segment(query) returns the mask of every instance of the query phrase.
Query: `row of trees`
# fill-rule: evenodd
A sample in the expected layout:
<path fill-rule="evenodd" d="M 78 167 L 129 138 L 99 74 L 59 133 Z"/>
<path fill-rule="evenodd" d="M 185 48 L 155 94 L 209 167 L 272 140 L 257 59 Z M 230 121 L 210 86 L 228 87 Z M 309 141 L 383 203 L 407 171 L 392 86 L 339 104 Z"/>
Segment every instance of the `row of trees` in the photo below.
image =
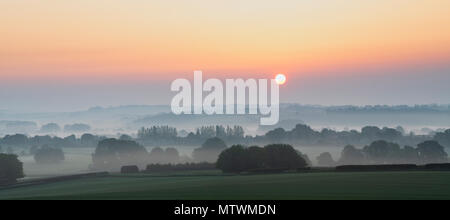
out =
<path fill-rule="evenodd" d="M 36 162 L 39 163 L 58 163 L 64 161 L 65 158 L 63 150 L 60 148 L 49 147 L 48 145 L 36 146 L 38 145 L 34 145 L 29 149 L 29 154 L 33 155 Z M 6 150 L 5 154 L 14 154 L 14 152 L 11 146 L 9 146 Z M 4 153 L 3 148 L 0 144 L 0 153 Z M 26 154 L 23 150 L 20 154 L 22 155 Z"/>
<path fill-rule="evenodd" d="M 173 127 L 165 126 L 153 126 L 149 128 L 146 128 L 143 127 L 139 130 L 137 135 L 138 139 L 167 139 L 176 138 L 177 136 L 177 129 Z"/>
<path fill-rule="evenodd" d="M 130 140 L 107 139 L 100 141 L 92 157 L 93 159 L 93 168 L 100 170 L 118 170 L 120 167 L 128 165 L 138 165 L 139 167 L 143 167 L 148 164 L 173 164 L 189 162 L 206 162 L 215 163 L 220 153 L 227 148 L 227 146 L 224 141 L 216 137 L 208 139 L 198 148 L 194 149 L 193 154 L 193 159 L 180 156 L 179 152 L 174 148 L 169 148 L 163 149 L 159 147 L 155 147 L 149 152 L 140 144 L 134 141 Z"/>
<path fill-rule="evenodd" d="M 192 163 L 166 164 L 151 164 L 147 165 L 145 172 L 167 172 L 180 171 L 191 170 L 189 171 L 196 170 L 208 170 L 215 169 L 216 165 L 213 163 L 202 162 L 200 163 Z"/>
<path fill-rule="evenodd" d="M 400 147 L 400 144 L 389 142 L 382 140 L 379 141 L 375 141 L 361 149 L 358 149 L 351 145 L 347 145 L 341 152 L 341 157 L 338 161 L 334 161 L 330 153 L 327 152 L 323 153 L 317 157 L 318 164 L 322 166 L 349 165 L 372 164 L 416 164 L 439 163 L 444 163 L 448 162 L 448 156 L 444 149 L 445 148 L 436 141 L 426 141 L 418 144 L 416 148 L 409 146 Z"/>
<path fill-rule="evenodd" d="M 82 132 L 86 132 L 92 129 L 91 128 L 89 125 L 80 123 L 75 123 L 77 124 L 69 124 L 64 126 L 64 132 L 74 132 L 78 133 Z M 40 132 L 47 133 L 53 133 L 62 131 L 61 127 L 58 124 L 54 123 L 50 123 L 43 125 L 40 130 Z"/>
<path fill-rule="evenodd" d="M 179 134 L 176 128 L 167 126 L 154 126 L 147 128 L 142 128 L 138 130 L 137 141 L 145 145 L 175 145 L 173 144 L 182 145 L 195 145 L 203 143 L 206 140 L 210 138 L 217 137 L 229 142 L 241 142 L 244 138 L 244 131 L 243 127 L 239 126 L 227 126 L 218 125 L 214 126 L 203 126 L 195 130 L 195 132 L 187 132 L 183 130 Z"/>
<path fill-rule="evenodd" d="M 443 132 L 437 132 L 433 136 L 423 135 L 405 134 L 404 129 L 400 127 L 393 128 L 370 126 L 363 127 L 360 131 L 353 130 L 347 131 L 337 131 L 329 129 L 324 129 L 317 131 L 306 125 L 302 124 L 298 124 L 291 130 L 286 130 L 279 128 L 272 130 L 261 136 L 245 136 L 244 129 L 240 126 L 205 126 L 198 128 L 195 132 L 191 132 L 182 137 L 178 133 L 176 128 L 167 126 L 155 126 L 148 128 L 142 128 L 138 131 L 137 140 L 127 135 L 122 135 L 119 139 L 126 140 L 134 140 L 141 144 L 148 146 L 179 145 L 198 145 L 210 138 L 217 137 L 229 143 L 252 145 L 259 145 L 271 143 L 287 143 L 293 145 L 319 145 L 323 146 L 327 145 L 332 146 L 353 145 L 357 146 L 366 145 L 377 140 L 384 140 L 412 146 L 427 140 L 434 140 L 446 147 L 450 147 L 450 129 Z M 107 138 L 86 133 L 79 138 L 73 135 L 62 138 L 58 137 L 44 136 L 40 136 L 28 137 L 22 134 L 8 135 L 0 139 L 0 144 L 7 147 L 12 146 L 27 147 L 35 145 L 39 146 L 46 145 L 57 148 L 62 147 L 96 147 L 99 141 Z"/>
<path fill-rule="evenodd" d="M 387 105 L 377 105 L 355 106 L 350 105 L 344 106 L 334 106 L 326 107 L 326 111 L 329 112 L 354 113 L 356 112 L 360 113 L 381 112 L 381 113 L 390 112 L 398 112 L 402 113 L 409 112 L 419 113 L 426 112 L 446 112 L 450 111 L 450 105 L 441 105 L 434 104 L 430 105 L 416 105 L 412 106 L 404 105 L 397 105 L 393 106 Z"/>
<path fill-rule="evenodd" d="M 101 140 L 106 139 L 106 137 L 94 135 L 87 133 L 82 135 L 79 139 L 75 135 L 71 135 L 63 138 L 55 136 L 48 136 L 50 135 L 41 136 L 37 135 L 33 137 L 29 137 L 23 134 L 7 135 L 0 139 L 0 144 L 6 146 L 11 147 L 28 148 L 26 147 L 41 146 L 46 145 L 52 147 L 58 148 L 65 147 L 96 147 L 98 142 Z"/>
<path fill-rule="evenodd" d="M 183 137 L 178 136 L 176 129 L 166 126 L 156 126 L 149 128 L 143 128 L 138 131 L 138 142 L 146 144 L 153 143 L 157 145 L 171 144 L 188 145 L 195 145 L 204 142 L 207 138 L 217 137 L 222 139 L 229 143 L 235 143 L 251 145 L 270 143 L 288 143 L 294 145 L 330 145 L 334 146 L 339 145 L 365 145 L 377 140 L 383 140 L 400 143 L 406 145 L 414 145 L 429 139 L 437 140 L 445 146 L 450 147 L 450 129 L 443 132 L 437 132 L 434 136 L 422 135 L 415 135 L 412 133 L 406 134 L 402 127 L 391 128 L 385 127 L 381 128 L 374 126 L 367 126 L 362 128 L 361 131 L 354 130 L 346 131 L 337 131 L 325 128 L 320 131 L 314 130 L 310 126 L 302 124 L 298 124 L 291 130 L 286 130 L 282 128 L 278 128 L 268 131 L 265 135 L 252 137 L 250 136 L 245 136 L 244 129 L 239 126 L 230 127 L 230 126 L 225 127 L 220 125 L 216 126 L 204 126 L 196 129 L 196 132 L 192 132 L 188 133 Z"/>
<path fill-rule="evenodd" d="M 255 138 L 260 142 L 281 142 L 304 145 L 342 145 L 349 144 L 358 145 L 367 144 L 373 141 L 378 140 L 398 141 L 405 142 L 415 142 L 424 137 L 410 136 L 405 136 L 404 131 L 401 127 L 395 128 L 386 128 L 388 127 L 381 128 L 374 126 L 367 126 L 362 128 L 360 132 L 355 130 L 347 131 L 337 131 L 325 128 L 320 131 L 317 131 L 306 125 L 302 124 L 297 124 L 291 131 L 287 131 L 282 128 L 275 129 L 268 132 L 263 136 Z"/>
<path fill-rule="evenodd" d="M 367 126 L 362 128 L 361 131 L 354 130 L 346 131 L 337 131 L 325 128 L 320 131 L 317 131 L 306 125 L 302 124 L 297 124 L 295 128 L 287 131 L 282 128 L 278 128 L 270 131 L 262 136 L 258 136 L 253 139 L 252 143 L 273 143 L 278 142 L 287 143 L 295 145 L 310 145 L 331 146 L 354 145 L 359 146 L 369 144 L 377 140 L 384 140 L 398 143 L 404 145 L 416 145 L 427 140 L 433 140 L 437 141 L 445 147 L 450 147 L 450 129 L 430 135 L 416 135 L 412 133 L 406 134 L 402 127 L 390 128 L 385 127 L 381 128 L 374 126 Z"/>
<path fill-rule="evenodd" d="M 253 146 L 249 147 L 245 147 L 241 145 L 235 145 L 225 150 L 220 154 L 216 164 L 216 166 L 224 172 L 228 172 L 237 173 L 242 172 L 275 171 L 282 171 L 303 168 L 309 165 L 308 164 L 306 156 L 295 150 L 291 145 L 281 144 L 274 144 L 263 147 Z"/>
<path fill-rule="evenodd" d="M 234 127 L 228 126 L 225 127 L 221 125 L 217 125 L 215 126 L 203 126 L 199 128 L 196 129 L 196 131 L 195 136 L 205 138 L 219 137 L 218 138 L 224 139 L 237 138 L 235 139 L 243 138 L 245 133 L 243 127 L 239 126 L 232 126 Z"/>
<path fill-rule="evenodd" d="M 193 151 L 193 161 L 198 162 L 207 162 L 212 163 L 217 162 L 217 167 L 226 172 L 236 172 L 278 169 L 281 170 L 301 168 L 311 164 L 307 156 L 295 150 L 291 145 L 283 144 L 273 144 L 262 147 L 255 146 L 247 147 L 240 145 L 234 145 L 228 149 L 225 142 L 219 138 L 215 137 L 206 140 L 201 146 Z M 341 157 L 337 162 L 333 159 L 330 153 L 324 153 L 317 157 L 318 164 L 322 166 L 329 166 L 359 164 L 413 164 L 444 163 L 448 161 L 448 156 L 442 145 L 435 141 L 426 141 L 419 144 L 415 148 L 408 146 L 402 147 L 398 144 L 391 142 L 382 140 L 375 141 L 361 149 L 356 148 L 352 145 L 348 145 L 341 151 Z M 163 149 L 159 147 L 153 148 L 150 153 L 141 145 L 134 141 L 127 140 L 107 139 L 99 142 L 93 157 L 93 162 L 94 168 L 101 170 L 118 170 L 120 167 L 128 165 L 137 165 L 144 168 L 147 164 L 178 164 L 186 161 L 182 161 L 178 151 L 174 148 Z"/>

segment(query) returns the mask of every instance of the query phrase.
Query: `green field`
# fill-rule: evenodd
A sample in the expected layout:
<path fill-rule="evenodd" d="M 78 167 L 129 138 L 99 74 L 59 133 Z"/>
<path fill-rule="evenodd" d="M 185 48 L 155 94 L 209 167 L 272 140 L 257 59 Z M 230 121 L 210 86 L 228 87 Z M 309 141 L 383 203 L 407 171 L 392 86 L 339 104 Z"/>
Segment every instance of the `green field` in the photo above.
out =
<path fill-rule="evenodd" d="M 174 199 L 178 200 L 189 199 L 197 200 L 214 199 L 223 200 L 246 199 L 252 200 L 265 199 L 269 200 L 300 199 L 450 199 L 450 172 L 416 172 L 353 172 L 295 173 L 281 174 L 224 176 L 220 175 L 204 175 L 166 176 L 134 175 L 129 176 L 119 175 L 111 175 L 104 177 L 95 177 L 8 189 L 0 189 L 0 199 Z"/>

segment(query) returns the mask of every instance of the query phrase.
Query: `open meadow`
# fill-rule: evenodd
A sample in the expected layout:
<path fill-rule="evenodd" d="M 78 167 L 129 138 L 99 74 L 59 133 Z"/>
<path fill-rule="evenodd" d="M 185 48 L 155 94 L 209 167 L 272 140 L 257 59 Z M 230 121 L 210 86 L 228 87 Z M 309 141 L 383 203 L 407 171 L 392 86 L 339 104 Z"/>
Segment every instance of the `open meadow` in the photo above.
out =
<path fill-rule="evenodd" d="M 251 175 L 223 175 L 217 171 L 189 173 L 177 173 L 169 175 L 154 175 L 144 174 L 122 175 L 117 174 L 98 177 L 92 177 L 6 189 L 0 189 L 0 199 L 145 199 L 178 200 L 284 200 L 310 199 L 314 200 L 327 199 L 450 199 L 450 172 L 428 171 L 394 172 L 329 172 L 295 173 Z"/>

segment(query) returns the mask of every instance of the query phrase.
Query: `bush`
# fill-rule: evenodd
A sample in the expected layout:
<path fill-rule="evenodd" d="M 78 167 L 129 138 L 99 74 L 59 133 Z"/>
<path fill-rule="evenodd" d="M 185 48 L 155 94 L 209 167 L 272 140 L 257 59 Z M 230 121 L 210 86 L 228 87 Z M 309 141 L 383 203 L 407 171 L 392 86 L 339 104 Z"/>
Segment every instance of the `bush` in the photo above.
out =
<path fill-rule="evenodd" d="M 20 178 L 24 177 L 23 170 L 23 166 L 22 162 L 19 161 L 17 155 L 5 154 L 0 154 L 0 184 L 15 182 L 19 178 Z"/>

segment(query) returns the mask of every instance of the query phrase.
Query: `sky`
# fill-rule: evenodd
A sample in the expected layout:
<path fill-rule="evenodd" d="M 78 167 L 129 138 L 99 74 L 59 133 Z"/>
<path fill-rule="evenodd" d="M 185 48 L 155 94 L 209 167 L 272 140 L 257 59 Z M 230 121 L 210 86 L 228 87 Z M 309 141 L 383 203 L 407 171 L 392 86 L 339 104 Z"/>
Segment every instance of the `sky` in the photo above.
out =
<path fill-rule="evenodd" d="M 279 72 L 287 75 L 287 83 L 280 89 L 280 101 L 285 102 L 328 105 L 409 104 L 450 103 L 450 0 L 380 0 L 376 1 L 346 0 L 319 0 L 315 1 L 297 0 L 274 1 L 258 0 L 220 0 L 216 1 L 200 0 L 169 1 L 157 0 L 80 0 L 76 1 L 62 0 L 1 0 L 0 5 L 0 109 L 23 111 L 74 111 L 96 106 L 139 104 L 169 104 L 173 95 L 170 91 L 170 82 L 178 78 L 192 78 L 193 70 L 202 70 L 205 78 L 270 78 Z"/>

